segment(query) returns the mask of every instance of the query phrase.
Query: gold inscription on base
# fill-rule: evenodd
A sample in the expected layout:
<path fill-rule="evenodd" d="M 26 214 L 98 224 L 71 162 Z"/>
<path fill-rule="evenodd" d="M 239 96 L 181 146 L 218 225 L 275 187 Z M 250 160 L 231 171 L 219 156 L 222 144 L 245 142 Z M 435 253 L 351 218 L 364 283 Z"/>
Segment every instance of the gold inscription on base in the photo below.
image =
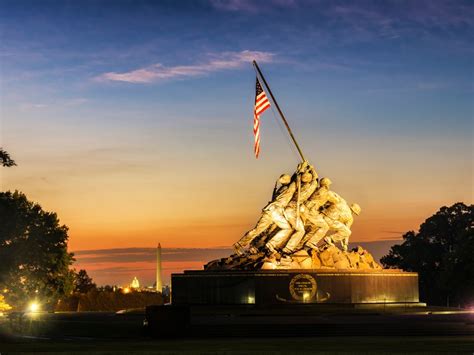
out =
<path fill-rule="evenodd" d="M 304 302 L 308 302 L 312 300 L 315 296 L 317 291 L 317 285 L 316 281 L 314 277 L 308 274 L 298 274 L 292 278 L 290 282 L 289 287 L 290 293 L 293 299 Z"/>

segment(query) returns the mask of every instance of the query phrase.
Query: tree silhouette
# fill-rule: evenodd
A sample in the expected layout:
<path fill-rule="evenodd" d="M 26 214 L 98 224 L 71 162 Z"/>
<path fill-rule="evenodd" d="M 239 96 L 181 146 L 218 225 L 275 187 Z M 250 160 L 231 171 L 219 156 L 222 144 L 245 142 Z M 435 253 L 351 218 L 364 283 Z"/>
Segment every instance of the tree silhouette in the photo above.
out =
<path fill-rule="evenodd" d="M 1 148 L 0 149 L 0 164 L 5 167 L 9 167 L 17 165 L 16 164 L 15 162 L 6 151 Z"/>
<path fill-rule="evenodd" d="M 72 293 L 74 277 L 73 273 L 69 268 L 73 261 L 73 254 L 67 252 L 68 228 L 64 225 L 60 225 L 56 214 L 44 211 L 41 206 L 28 200 L 25 195 L 17 191 L 13 192 L 0 192 L 0 289 L 9 289 L 5 296 L 8 303 L 17 308 L 21 307 L 31 299 L 39 299 L 45 306 L 49 304 L 52 308 L 57 298 Z"/>
<path fill-rule="evenodd" d="M 381 261 L 385 267 L 398 268 L 408 271 L 419 272 L 420 299 L 432 305 L 470 306 L 474 300 L 474 226 L 473 222 L 474 210 L 474 205 L 467 206 L 463 203 L 457 203 L 449 207 L 444 206 L 436 213 L 420 225 L 419 232 L 410 231 L 403 235 L 404 242 L 400 245 L 394 245 L 386 256 L 382 257 Z"/>
<path fill-rule="evenodd" d="M 86 270 L 81 269 L 75 276 L 75 287 L 74 291 L 77 292 L 82 293 L 86 293 L 90 291 L 91 290 L 96 288 L 96 284 L 94 283 L 93 282 L 92 278 L 87 274 Z"/>

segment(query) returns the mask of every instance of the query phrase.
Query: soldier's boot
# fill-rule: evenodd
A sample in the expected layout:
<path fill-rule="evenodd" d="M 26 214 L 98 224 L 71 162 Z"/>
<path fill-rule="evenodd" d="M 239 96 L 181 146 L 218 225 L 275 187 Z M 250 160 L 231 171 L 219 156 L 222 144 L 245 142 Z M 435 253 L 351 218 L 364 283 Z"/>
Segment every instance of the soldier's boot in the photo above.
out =
<path fill-rule="evenodd" d="M 239 255 L 240 256 L 244 255 L 245 253 L 244 249 L 243 248 L 240 243 L 239 244 L 238 242 L 234 244 L 233 247 L 235 254 Z"/>
<path fill-rule="evenodd" d="M 348 250 L 348 244 L 349 238 L 347 238 L 349 237 L 345 238 L 341 241 L 342 249 L 343 251 L 347 252 Z"/>
<path fill-rule="evenodd" d="M 310 241 L 306 243 L 305 246 L 310 248 L 312 250 L 319 251 L 319 250 L 318 246 Z"/>
<path fill-rule="evenodd" d="M 324 240 L 328 245 L 333 246 L 335 245 L 331 237 L 325 237 Z"/>
<path fill-rule="evenodd" d="M 259 252 L 257 248 L 253 246 L 249 248 L 249 253 L 252 254 L 258 254 Z"/>
<path fill-rule="evenodd" d="M 272 243 L 268 243 L 265 245 L 266 249 L 271 253 L 269 254 L 277 254 L 278 252 L 278 250 L 274 247 Z"/>

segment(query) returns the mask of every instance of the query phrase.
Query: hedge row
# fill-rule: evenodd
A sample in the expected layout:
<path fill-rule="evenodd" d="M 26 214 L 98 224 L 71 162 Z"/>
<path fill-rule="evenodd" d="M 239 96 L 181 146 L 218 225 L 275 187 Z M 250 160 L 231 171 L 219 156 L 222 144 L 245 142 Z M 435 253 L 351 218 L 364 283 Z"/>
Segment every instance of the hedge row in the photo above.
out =
<path fill-rule="evenodd" d="M 115 292 L 92 290 L 85 294 L 75 294 L 58 302 L 56 309 L 56 311 L 117 311 L 126 309 L 143 308 L 149 305 L 159 305 L 164 303 L 162 295 L 160 293 L 150 292 L 132 292 L 125 294 L 121 292 Z"/>

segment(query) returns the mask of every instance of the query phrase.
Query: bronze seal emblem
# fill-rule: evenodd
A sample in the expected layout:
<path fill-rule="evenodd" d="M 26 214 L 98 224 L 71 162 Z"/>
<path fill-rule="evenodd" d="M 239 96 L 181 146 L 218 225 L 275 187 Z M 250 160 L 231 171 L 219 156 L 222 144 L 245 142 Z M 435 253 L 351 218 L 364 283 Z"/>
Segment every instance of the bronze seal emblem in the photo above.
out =
<path fill-rule="evenodd" d="M 296 300 L 305 302 L 309 302 L 314 299 L 317 291 L 317 285 L 316 281 L 314 277 L 308 274 L 298 274 L 292 278 L 289 285 L 290 295 Z"/>

